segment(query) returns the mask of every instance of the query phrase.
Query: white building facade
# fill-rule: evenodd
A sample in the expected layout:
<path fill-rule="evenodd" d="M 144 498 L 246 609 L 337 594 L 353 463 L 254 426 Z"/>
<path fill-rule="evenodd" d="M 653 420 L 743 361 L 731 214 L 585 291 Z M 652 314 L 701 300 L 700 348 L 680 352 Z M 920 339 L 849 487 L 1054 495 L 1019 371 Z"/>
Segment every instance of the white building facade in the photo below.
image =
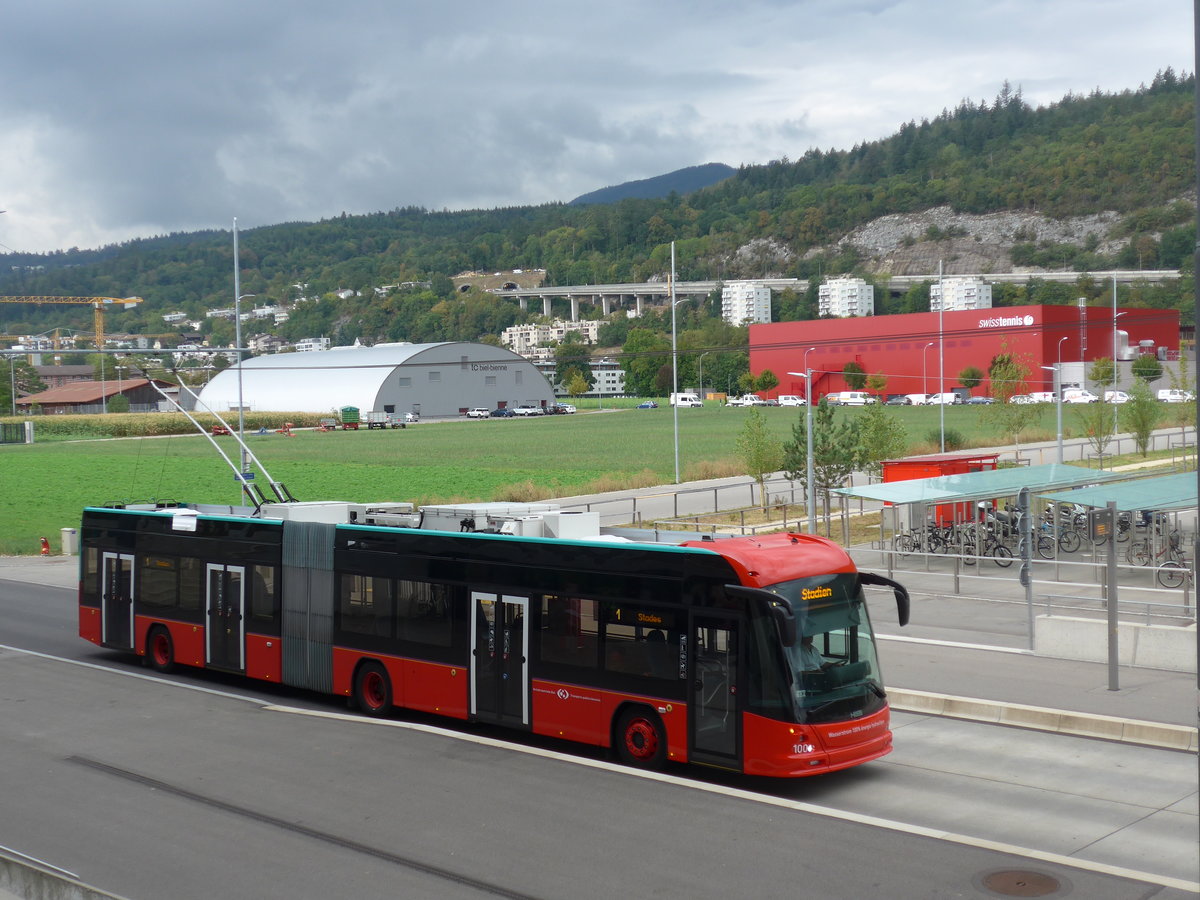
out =
<path fill-rule="evenodd" d="M 820 316 L 830 316 L 840 318 L 869 316 L 874 314 L 874 286 L 861 279 L 848 276 L 828 279 L 818 287 L 818 312 Z"/>
<path fill-rule="evenodd" d="M 570 332 L 576 332 L 583 343 L 594 344 L 597 339 L 599 329 L 603 322 L 596 320 L 580 320 L 572 322 L 560 320 L 547 324 L 532 323 L 512 326 L 504 330 L 501 335 L 501 345 L 525 356 L 532 356 L 532 352 L 537 348 L 552 344 L 562 343 Z"/>
<path fill-rule="evenodd" d="M 727 282 L 722 288 L 722 317 L 725 322 L 734 325 L 762 324 L 771 322 L 771 289 L 760 283 L 748 281 Z"/>
<path fill-rule="evenodd" d="M 934 282 L 930 289 L 930 308 L 931 312 L 985 309 L 992 308 L 992 285 L 977 276 L 944 277 L 940 282 Z"/>

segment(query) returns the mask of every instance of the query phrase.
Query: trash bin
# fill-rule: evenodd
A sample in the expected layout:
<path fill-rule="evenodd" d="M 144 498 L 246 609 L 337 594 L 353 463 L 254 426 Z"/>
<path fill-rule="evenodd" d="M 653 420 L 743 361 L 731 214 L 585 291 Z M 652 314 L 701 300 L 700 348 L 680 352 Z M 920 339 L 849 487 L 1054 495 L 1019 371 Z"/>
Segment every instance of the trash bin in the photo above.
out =
<path fill-rule="evenodd" d="M 62 555 L 76 555 L 78 552 L 78 538 L 77 529 L 73 528 L 61 528 L 61 551 Z"/>

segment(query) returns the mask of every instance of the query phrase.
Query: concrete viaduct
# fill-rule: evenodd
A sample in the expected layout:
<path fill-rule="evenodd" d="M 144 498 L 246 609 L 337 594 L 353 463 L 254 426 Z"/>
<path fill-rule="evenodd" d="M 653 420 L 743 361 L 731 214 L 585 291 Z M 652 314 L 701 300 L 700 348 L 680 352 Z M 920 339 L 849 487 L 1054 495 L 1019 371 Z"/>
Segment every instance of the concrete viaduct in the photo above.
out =
<path fill-rule="evenodd" d="M 569 299 L 571 308 L 570 321 L 578 321 L 580 301 L 601 305 L 605 317 L 615 308 L 633 307 L 635 316 L 641 316 L 645 305 L 660 306 L 669 302 L 670 286 L 667 282 L 645 282 L 639 283 L 586 285 L 530 288 L 492 289 L 492 294 L 519 299 L 522 310 L 527 310 L 530 300 L 541 300 L 545 317 L 550 317 L 552 299 Z M 1127 284 L 1141 281 L 1154 282 L 1176 280 L 1181 276 L 1178 270 L 1111 270 L 1088 272 L 1001 273 L 981 274 L 977 276 L 993 284 L 1022 283 L 1034 278 L 1055 283 L 1074 283 L 1087 276 L 1097 282 L 1113 282 Z M 675 298 L 706 297 L 726 282 L 716 280 L 677 282 L 675 286 Z M 774 293 L 790 288 L 798 293 L 808 291 L 808 279 L 784 278 L 747 279 L 768 286 Z M 936 275 L 889 276 L 885 285 L 889 292 L 900 293 L 917 284 L 936 280 Z"/>

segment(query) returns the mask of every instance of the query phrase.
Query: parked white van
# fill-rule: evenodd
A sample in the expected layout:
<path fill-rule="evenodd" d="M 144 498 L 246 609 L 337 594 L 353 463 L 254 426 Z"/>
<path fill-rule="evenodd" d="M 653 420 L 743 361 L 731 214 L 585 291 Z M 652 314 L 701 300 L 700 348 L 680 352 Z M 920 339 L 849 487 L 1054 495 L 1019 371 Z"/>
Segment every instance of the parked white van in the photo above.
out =
<path fill-rule="evenodd" d="M 1090 391 L 1085 389 L 1068 389 L 1063 392 L 1063 402 L 1066 403 L 1078 404 L 1099 402 L 1099 397 Z"/>
<path fill-rule="evenodd" d="M 931 393 L 926 400 L 926 405 L 953 405 L 961 402 L 957 394 L 952 392 Z"/>
<path fill-rule="evenodd" d="M 909 401 L 910 405 L 919 406 L 928 404 L 928 398 L 926 394 L 922 393 L 915 393 L 906 395 Z"/>
<path fill-rule="evenodd" d="M 1177 389 L 1163 389 L 1158 391 L 1157 396 L 1158 400 L 1164 402 L 1179 403 L 1193 401 L 1195 398 L 1194 392 Z"/>
<path fill-rule="evenodd" d="M 670 393 L 669 400 L 669 405 L 678 406 L 682 408 L 693 407 L 703 407 L 703 403 L 701 399 L 697 394 L 688 392 Z"/>
<path fill-rule="evenodd" d="M 849 406 L 863 406 L 875 403 L 876 399 L 874 396 L 863 391 L 843 391 L 832 393 L 826 396 L 830 405 Z"/>
<path fill-rule="evenodd" d="M 1121 404 L 1129 401 L 1129 396 L 1127 392 L 1116 390 L 1106 390 L 1104 396 L 1104 402 Z"/>
<path fill-rule="evenodd" d="M 779 406 L 784 407 L 799 407 L 807 405 L 804 397 L 796 395 L 782 395 L 778 397 Z"/>

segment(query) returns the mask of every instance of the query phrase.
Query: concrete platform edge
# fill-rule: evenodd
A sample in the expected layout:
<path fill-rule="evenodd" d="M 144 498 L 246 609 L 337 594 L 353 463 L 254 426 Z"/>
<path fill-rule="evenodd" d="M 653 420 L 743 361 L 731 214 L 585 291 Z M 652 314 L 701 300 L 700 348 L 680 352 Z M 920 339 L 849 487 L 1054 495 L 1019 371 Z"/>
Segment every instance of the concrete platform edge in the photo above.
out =
<path fill-rule="evenodd" d="M 897 688 L 888 688 L 890 706 L 897 711 L 956 718 L 1071 735 L 1082 736 L 1194 753 L 1198 752 L 1198 730 L 1193 727 L 1120 718 Z"/>

